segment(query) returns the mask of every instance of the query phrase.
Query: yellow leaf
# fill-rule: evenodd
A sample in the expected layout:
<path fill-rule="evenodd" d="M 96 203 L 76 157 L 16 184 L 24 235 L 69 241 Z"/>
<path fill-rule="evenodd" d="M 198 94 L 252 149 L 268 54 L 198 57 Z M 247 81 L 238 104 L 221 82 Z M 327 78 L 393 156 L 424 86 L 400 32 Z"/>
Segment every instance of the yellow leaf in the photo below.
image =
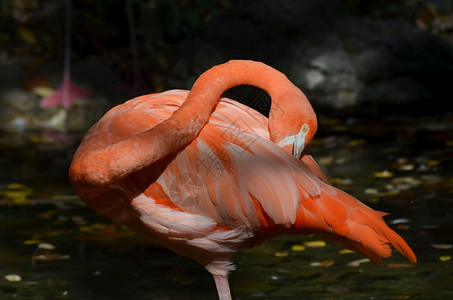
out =
<path fill-rule="evenodd" d="M 356 253 L 354 251 L 347 249 L 343 249 L 339 251 L 339 254 L 347 254 Z"/>
<path fill-rule="evenodd" d="M 15 190 L 27 189 L 27 188 L 24 184 L 18 183 L 12 183 L 7 185 L 7 189 L 12 190 L 14 189 Z"/>
<path fill-rule="evenodd" d="M 22 243 L 25 245 L 33 245 L 38 244 L 42 241 L 38 240 L 30 239 L 31 240 L 26 240 Z"/>
<path fill-rule="evenodd" d="M 383 171 L 374 173 L 373 176 L 376 178 L 390 178 L 394 176 L 395 175 L 391 172 L 387 170 L 385 170 Z"/>
<path fill-rule="evenodd" d="M 277 257 L 284 257 L 288 256 L 288 252 L 284 251 L 280 252 L 276 252 L 273 254 Z"/>
<path fill-rule="evenodd" d="M 395 227 L 399 230 L 408 230 L 410 229 L 410 225 L 406 224 L 399 224 Z"/>
<path fill-rule="evenodd" d="M 308 241 L 304 243 L 305 246 L 311 248 L 315 248 L 324 247 L 326 246 L 326 242 L 322 240 L 319 240 L 315 241 Z"/>
<path fill-rule="evenodd" d="M 27 199 L 27 193 L 22 191 L 7 191 L 3 194 L 5 194 L 5 196 L 11 199 L 12 199 L 13 203 L 16 204 L 28 204 L 32 202 Z"/>
<path fill-rule="evenodd" d="M 439 259 L 441 262 L 446 262 L 451 260 L 451 256 L 447 255 L 443 256 L 440 256 Z"/>
<path fill-rule="evenodd" d="M 26 42 L 30 44 L 32 44 L 36 43 L 36 38 L 32 31 L 24 27 L 18 27 L 17 32 L 20 38 Z"/>
<path fill-rule="evenodd" d="M 354 147 L 360 145 L 366 144 L 366 140 L 364 139 L 352 139 L 354 140 L 350 140 L 347 145 L 350 147 Z"/>
<path fill-rule="evenodd" d="M 89 233 L 93 232 L 93 229 L 89 226 L 80 226 L 79 229 L 81 232 Z"/>
<path fill-rule="evenodd" d="M 110 229 L 111 224 L 100 223 L 96 223 L 92 225 L 91 224 L 91 228 L 94 230 L 103 230 Z"/>
<path fill-rule="evenodd" d="M 368 202 L 373 203 L 379 203 L 380 199 L 379 201 L 379 198 L 375 197 L 374 198 L 370 198 L 368 201 Z"/>
<path fill-rule="evenodd" d="M 32 194 L 32 190 L 24 185 L 19 183 L 12 183 L 14 184 L 9 184 L 3 194 L 7 197 L 11 199 L 14 204 L 29 204 L 30 202 L 27 198 L 28 196 Z"/>
<path fill-rule="evenodd" d="M 42 98 L 44 98 L 51 95 L 54 91 L 54 89 L 47 87 L 39 86 L 32 88 L 32 92 L 36 95 Z"/>
<path fill-rule="evenodd" d="M 303 251 L 307 248 L 306 247 L 302 245 L 296 245 L 298 244 L 294 245 L 291 248 L 291 250 L 297 252 Z"/>
<path fill-rule="evenodd" d="M 436 160 L 428 160 L 426 164 L 427 164 L 428 167 L 432 167 L 437 166 L 440 164 L 440 161 Z"/>

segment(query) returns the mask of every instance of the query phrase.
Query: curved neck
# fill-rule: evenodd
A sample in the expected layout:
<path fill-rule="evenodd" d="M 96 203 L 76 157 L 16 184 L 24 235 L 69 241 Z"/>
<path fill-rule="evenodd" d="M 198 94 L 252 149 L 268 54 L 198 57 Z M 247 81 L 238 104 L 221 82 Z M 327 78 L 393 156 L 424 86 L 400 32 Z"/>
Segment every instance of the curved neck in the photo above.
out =
<path fill-rule="evenodd" d="M 229 61 L 229 62 L 214 67 L 204 73 L 198 78 L 184 103 L 175 111 L 171 117 L 152 128 L 122 141 L 104 148 L 91 151 L 85 150 L 82 145 L 75 155 L 70 171 L 71 182 L 76 185 L 81 184 L 85 187 L 90 186 L 92 190 L 97 187 L 105 187 L 161 159 L 165 159 L 171 153 L 177 151 L 197 137 L 200 132 L 209 119 L 223 92 L 235 86 L 242 85 L 251 85 L 262 89 L 269 94 L 272 100 L 269 122 L 269 129 L 271 141 L 278 142 L 287 135 L 296 134 L 300 129 L 300 119 L 307 120 L 316 119 L 313 109 L 303 93 L 284 75 L 278 71 L 262 63 L 251 61 Z"/>
<path fill-rule="evenodd" d="M 302 111 L 306 119 L 316 120 L 316 116 L 309 102 L 305 96 L 284 74 L 269 66 L 260 62 L 244 60 L 233 60 L 226 63 L 213 67 L 201 75 L 194 84 L 186 100 L 170 118 L 163 122 L 162 126 L 180 129 L 180 139 L 174 141 L 181 146 L 194 139 L 200 132 L 209 119 L 212 112 L 219 101 L 221 96 L 226 90 L 239 85 L 247 85 L 254 86 L 263 90 L 271 97 L 271 104 L 269 122 L 269 128 L 271 140 L 276 143 L 282 139 L 284 134 L 293 134 L 298 132 L 301 128 L 294 128 L 295 132 L 282 132 L 274 129 L 280 124 L 288 124 L 288 119 L 294 119 L 302 117 L 298 112 Z"/>

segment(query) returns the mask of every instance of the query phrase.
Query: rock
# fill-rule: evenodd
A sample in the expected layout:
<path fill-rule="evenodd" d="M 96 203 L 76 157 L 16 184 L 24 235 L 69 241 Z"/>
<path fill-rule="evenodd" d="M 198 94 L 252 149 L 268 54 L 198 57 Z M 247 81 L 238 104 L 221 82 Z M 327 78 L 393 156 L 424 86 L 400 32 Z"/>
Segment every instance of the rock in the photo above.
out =
<path fill-rule="evenodd" d="M 197 76 L 211 66 L 236 58 L 260 60 L 281 70 L 297 85 L 305 92 L 316 108 L 333 109 L 353 109 L 362 108 L 373 111 L 385 105 L 399 105 L 403 112 L 419 108 L 421 113 L 426 112 L 426 101 L 430 102 L 430 106 L 441 112 L 450 107 L 442 98 L 450 92 L 444 78 L 453 78 L 453 46 L 446 41 L 403 20 L 381 20 L 365 18 L 351 12 L 338 1 L 324 0 L 279 0 L 238 2 L 232 5 L 227 12 L 217 16 L 204 26 L 198 35 L 186 39 L 179 44 L 179 61 L 170 68 L 165 86 L 190 88 Z"/>
<path fill-rule="evenodd" d="M 0 130 L 12 132 L 21 132 L 29 128 L 32 122 L 32 112 L 37 105 L 37 100 L 34 95 L 20 88 L 8 88 L 0 90 Z"/>

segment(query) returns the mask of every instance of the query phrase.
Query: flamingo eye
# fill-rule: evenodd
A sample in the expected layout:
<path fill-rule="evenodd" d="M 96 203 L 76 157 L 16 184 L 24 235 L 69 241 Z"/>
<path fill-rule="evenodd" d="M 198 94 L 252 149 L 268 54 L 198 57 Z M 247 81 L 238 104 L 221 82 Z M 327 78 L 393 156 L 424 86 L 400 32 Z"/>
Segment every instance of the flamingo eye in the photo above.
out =
<path fill-rule="evenodd" d="M 307 134 L 309 130 L 309 128 L 308 124 L 303 124 L 302 128 L 301 129 L 301 130 L 303 134 Z"/>

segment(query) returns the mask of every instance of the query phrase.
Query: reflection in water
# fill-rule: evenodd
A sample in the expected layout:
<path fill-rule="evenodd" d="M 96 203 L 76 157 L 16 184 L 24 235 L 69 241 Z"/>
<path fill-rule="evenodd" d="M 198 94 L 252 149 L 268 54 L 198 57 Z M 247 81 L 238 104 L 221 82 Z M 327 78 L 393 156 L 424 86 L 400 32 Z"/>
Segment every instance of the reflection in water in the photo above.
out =
<path fill-rule="evenodd" d="M 389 118 L 383 122 L 356 120 L 321 120 L 319 134 L 309 149 L 311 153 L 330 177 L 332 183 L 362 200 L 375 209 L 392 212 L 385 220 L 404 237 L 414 250 L 419 260 L 414 266 L 397 253 L 377 267 L 358 255 L 329 244 L 325 245 L 316 237 L 286 236 L 242 252 L 236 256 L 237 270 L 230 279 L 237 299 L 445 299 L 453 296 L 453 275 L 452 271 L 453 241 L 453 122 L 445 118 L 417 119 Z M 66 176 L 71 156 L 79 137 L 55 132 L 27 132 L 22 135 L 2 134 L 0 141 L 0 299 L 186 299 L 188 295 L 196 299 L 209 299 L 216 295 L 211 276 L 192 260 L 175 254 L 159 245 L 151 243 L 120 227 L 86 207 L 74 194 L 67 182 Z"/>

